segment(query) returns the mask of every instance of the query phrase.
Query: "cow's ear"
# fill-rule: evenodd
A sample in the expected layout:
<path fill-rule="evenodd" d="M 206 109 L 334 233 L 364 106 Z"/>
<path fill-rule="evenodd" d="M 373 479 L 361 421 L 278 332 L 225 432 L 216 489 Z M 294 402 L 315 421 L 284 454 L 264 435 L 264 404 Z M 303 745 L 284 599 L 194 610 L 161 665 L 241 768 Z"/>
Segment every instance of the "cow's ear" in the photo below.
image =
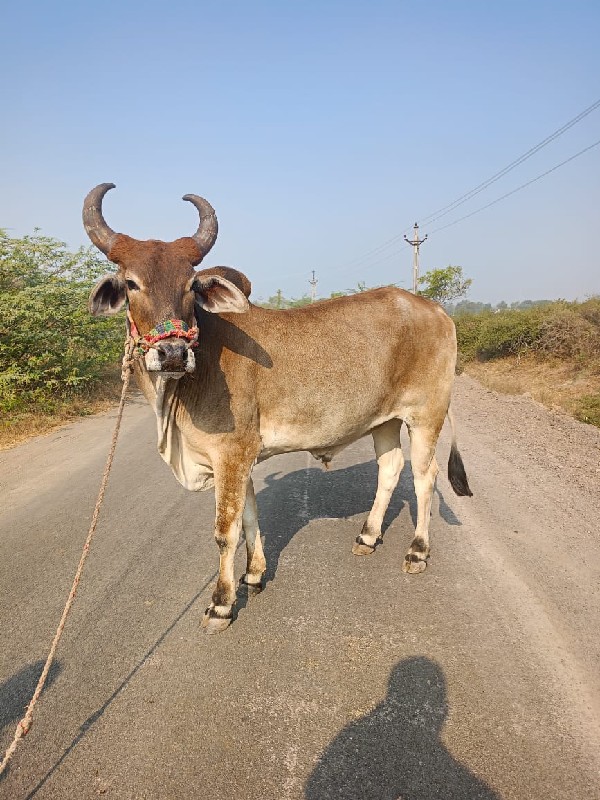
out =
<path fill-rule="evenodd" d="M 249 305 L 247 298 L 241 290 L 230 281 L 217 275 L 197 275 L 192 286 L 196 295 L 196 302 L 202 308 L 213 313 L 242 313 L 248 311 Z"/>
<path fill-rule="evenodd" d="M 100 279 L 91 292 L 89 299 L 89 309 L 92 315 L 111 315 L 116 313 L 124 307 L 126 299 L 126 286 L 124 281 L 116 274 L 109 274 Z"/>

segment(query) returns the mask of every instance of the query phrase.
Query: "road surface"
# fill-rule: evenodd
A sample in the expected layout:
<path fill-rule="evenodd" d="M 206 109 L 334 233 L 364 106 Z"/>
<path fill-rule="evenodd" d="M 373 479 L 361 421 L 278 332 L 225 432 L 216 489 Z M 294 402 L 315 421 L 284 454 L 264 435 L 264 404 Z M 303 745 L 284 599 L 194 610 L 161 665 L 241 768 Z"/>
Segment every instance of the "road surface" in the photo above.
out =
<path fill-rule="evenodd" d="M 384 544 L 371 557 L 353 557 L 350 548 L 373 498 L 376 475 L 370 439 L 361 441 L 337 456 L 329 473 L 305 453 L 274 458 L 255 469 L 256 487 L 269 568 L 265 591 L 248 602 L 241 596 L 237 621 L 222 635 L 206 637 L 198 627 L 216 577 L 217 549 L 212 539 L 213 493 L 191 494 L 179 486 L 155 451 L 153 414 L 138 396 L 129 405 L 95 542 L 48 686 L 37 707 L 35 723 L 0 782 L 1 798 L 195 798 L 255 800 L 420 800 L 460 798 L 558 800 L 600 798 L 600 431 L 544 409 L 525 397 L 498 396 L 463 375 L 457 381 L 454 402 L 461 450 L 475 498 L 456 498 L 443 475 L 450 445 L 445 429 L 437 451 L 442 470 L 433 509 L 431 565 L 423 575 L 404 575 L 399 568 L 412 537 L 415 503 L 408 460 L 387 516 Z M 0 455 L 0 744 L 3 753 L 33 689 L 61 613 L 87 531 L 114 420 L 114 412 L 77 423 Z M 239 550 L 238 573 L 244 572 L 244 554 Z"/>

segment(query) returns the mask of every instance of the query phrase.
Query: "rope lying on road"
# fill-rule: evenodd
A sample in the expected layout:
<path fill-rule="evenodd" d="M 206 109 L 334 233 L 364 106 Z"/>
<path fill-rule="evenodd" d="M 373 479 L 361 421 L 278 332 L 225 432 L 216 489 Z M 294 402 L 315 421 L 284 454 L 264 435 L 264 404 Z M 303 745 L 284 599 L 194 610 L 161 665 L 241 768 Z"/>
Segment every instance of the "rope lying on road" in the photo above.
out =
<path fill-rule="evenodd" d="M 129 336 L 126 342 L 121 375 L 123 383 L 115 427 L 112 437 L 111 444 L 89 530 L 72 586 L 47 658 L 34 693 L 24 716 L 17 725 L 12 743 L 8 748 L 0 765 L 0 777 L 17 748 L 20 741 L 28 732 L 33 722 L 33 711 L 43 689 L 50 669 L 69 613 L 73 604 L 85 562 L 89 553 L 91 542 L 94 535 L 114 456 L 133 364 L 133 359 L 132 355 L 134 343 Z"/>

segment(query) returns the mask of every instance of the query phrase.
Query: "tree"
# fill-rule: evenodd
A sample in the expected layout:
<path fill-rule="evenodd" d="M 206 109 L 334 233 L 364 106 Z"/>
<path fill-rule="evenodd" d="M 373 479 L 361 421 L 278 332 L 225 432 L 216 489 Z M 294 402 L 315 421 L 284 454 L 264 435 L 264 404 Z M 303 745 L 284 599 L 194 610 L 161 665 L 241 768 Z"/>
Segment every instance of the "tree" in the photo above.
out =
<path fill-rule="evenodd" d="M 280 309 L 287 307 L 288 302 L 283 295 L 281 289 L 278 289 L 276 294 L 269 297 L 267 301 L 263 303 L 258 303 L 264 307 Z"/>
<path fill-rule="evenodd" d="M 467 279 L 463 277 L 462 267 L 458 266 L 449 266 L 445 268 L 435 269 L 428 272 L 419 278 L 419 284 L 425 286 L 417 292 L 423 296 L 443 304 L 449 303 L 453 300 L 466 295 L 472 283 L 472 279 Z"/>
<path fill-rule="evenodd" d="M 278 289 L 276 294 L 269 297 L 267 301 L 259 301 L 257 304 L 265 308 L 278 309 L 285 309 L 302 307 L 308 305 L 312 302 L 311 296 L 306 294 L 299 298 L 286 298 L 283 294 L 281 289 Z"/>
<path fill-rule="evenodd" d="M 490 303 L 483 303 L 479 301 L 461 300 L 455 305 L 451 304 L 444 306 L 452 315 L 467 314 L 478 314 L 487 312 L 492 310 L 492 307 Z"/>
<path fill-rule="evenodd" d="M 305 294 L 299 298 L 293 298 L 288 301 L 288 306 L 286 307 L 293 308 L 298 308 L 306 306 L 312 304 L 312 298 L 309 294 Z"/>

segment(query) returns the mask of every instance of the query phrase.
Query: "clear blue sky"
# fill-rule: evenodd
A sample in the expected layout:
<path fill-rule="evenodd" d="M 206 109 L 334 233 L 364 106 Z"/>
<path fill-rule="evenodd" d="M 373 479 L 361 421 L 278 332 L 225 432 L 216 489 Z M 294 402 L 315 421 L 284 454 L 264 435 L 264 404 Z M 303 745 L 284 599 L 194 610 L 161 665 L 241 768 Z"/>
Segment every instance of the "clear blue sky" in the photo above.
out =
<path fill-rule="evenodd" d="M 98 182 L 113 181 L 118 187 L 105 198 L 105 215 L 111 227 L 137 237 L 171 239 L 195 231 L 195 210 L 179 198 L 187 191 L 203 195 L 215 206 L 220 223 L 219 241 L 203 265 L 230 264 L 249 274 L 256 297 L 266 297 L 281 288 L 288 297 L 307 293 L 311 269 L 316 269 L 320 296 L 364 281 L 370 286 L 394 281 L 410 287 L 412 252 L 399 241 L 370 256 L 363 256 L 494 174 L 600 98 L 600 4 L 595 0 L 504 0 L 496 3 L 436 0 L 426 3 L 373 1 L 229 2 L 34 2 L 5 4 L 0 33 L 0 72 L 3 86 L 0 137 L 0 225 L 18 236 L 38 228 L 75 246 L 87 242 L 79 219 L 83 197 Z M 600 139 L 600 108 L 532 158 L 441 221 L 420 229 L 431 234 L 421 251 L 421 270 L 458 263 L 474 281 L 471 298 L 494 302 L 530 298 L 581 297 L 600 292 L 600 146 L 524 190 L 465 221 L 434 235 L 433 230 L 495 199 Z"/>

